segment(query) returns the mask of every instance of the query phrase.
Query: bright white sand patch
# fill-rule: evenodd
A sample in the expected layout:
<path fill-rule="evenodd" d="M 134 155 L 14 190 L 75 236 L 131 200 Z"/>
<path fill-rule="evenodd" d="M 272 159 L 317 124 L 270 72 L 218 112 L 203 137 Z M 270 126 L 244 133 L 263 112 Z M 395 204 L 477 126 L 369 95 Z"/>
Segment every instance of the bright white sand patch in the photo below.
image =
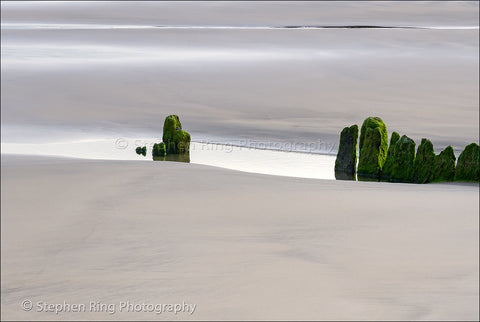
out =
<path fill-rule="evenodd" d="M 306 178 L 335 179 L 334 172 L 335 155 L 328 155 L 282 151 L 277 151 L 230 145 L 192 142 L 189 157 L 190 163 L 208 165 L 247 172 Z M 120 138 L 116 139 L 99 139 L 81 140 L 52 143 L 35 144 L 19 143 L 2 143 L 2 153 L 9 154 L 56 156 L 87 159 L 152 161 L 151 151 L 154 143 L 158 141 L 152 138 Z M 137 155 L 134 149 L 139 146 L 147 146 L 147 156 Z"/>

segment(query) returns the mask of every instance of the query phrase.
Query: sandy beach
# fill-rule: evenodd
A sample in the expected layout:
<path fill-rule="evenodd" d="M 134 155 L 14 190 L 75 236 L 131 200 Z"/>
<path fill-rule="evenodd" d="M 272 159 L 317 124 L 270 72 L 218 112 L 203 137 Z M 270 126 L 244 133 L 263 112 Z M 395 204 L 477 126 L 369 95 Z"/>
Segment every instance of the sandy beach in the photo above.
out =
<path fill-rule="evenodd" d="M 249 320 L 269 319 L 358 320 L 475 320 L 478 316 L 478 225 L 478 185 L 450 184 L 413 185 L 405 184 L 314 180 L 250 174 L 205 166 L 168 162 L 102 161 L 2 156 L 2 319 L 50 320 L 55 319 L 111 319 L 148 320 L 152 319 Z M 20 304 L 26 299 L 51 303 L 88 303 L 92 301 L 115 303 L 128 300 L 138 303 L 196 303 L 195 314 L 149 313 L 55 313 L 24 311 Z"/>
<path fill-rule="evenodd" d="M 423 137 L 431 139 L 437 153 L 450 144 L 458 155 L 468 143 L 479 141 L 479 28 L 478 2 L 322 2 L 102 2 L 1 2 L 1 59 L 1 320 L 479 320 L 479 185 L 474 183 L 411 184 L 330 180 L 341 129 L 376 115 L 385 121 L 389 135 L 394 131 L 407 135 L 419 144 Z M 191 163 L 151 161 L 151 150 L 145 159 L 134 153 L 134 140 L 161 138 L 164 118 L 177 113 L 194 142 L 223 143 L 231 146 L 275 146 L 278 151 L 211 152 L 192 153 Z M 358 25 L 381 26 L 390 28 L 345 28 Z"/>

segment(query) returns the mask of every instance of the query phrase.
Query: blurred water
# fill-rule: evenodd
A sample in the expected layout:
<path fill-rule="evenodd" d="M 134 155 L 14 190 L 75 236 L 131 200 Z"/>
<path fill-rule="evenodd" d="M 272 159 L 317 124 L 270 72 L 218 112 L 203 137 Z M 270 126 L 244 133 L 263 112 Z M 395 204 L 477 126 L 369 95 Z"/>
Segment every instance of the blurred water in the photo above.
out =
<path fill-rule="evenodd" d="M 408 135 L 418 143 L 425 137 L 431 138 L 437 151 L 450 144 L 457 151 L 478 138 L 478 3 L 462 2 L 434 3 L 411 2 L 216 2 L 2 2 L 2 143 L 32 142 L 47 143 L 64 137 L 67 141 L 92 138 L 92 133 L 106 133 L 113 137 L 154 136 L 161 132 L 164 116 L 177 113 L 196 140 L 208 139 L 210 143 L 230 143 L 242 141 L 285 144 L 289 142 L 310 144 L 320 141 L 329 147 L 306 152 L 335 153 L 341 128 L 360 123 L 368 116 L 380 116 L 386 122 L 389 132 L 396 131 Z M 341 26 L 395 26 L 391 29 L 345 29 Z"/>
<path fill-rule="evenodd" d="M 195 142 L 191 142 L 189 158 L 190 163 L 207 165 L 253 173 L 307 178 L 328 179 L 335 180 L 334 171 L 335 156 L 318 154 L 266 150 L 228 145 Z M 68 142 L 56 142 L 40 144 L 16 143 L 2 143 L 1 148 L 3 154 L 39 155 L 80 158 L 87 159 L 152 161 L 152 147 L 158 140 L 151 138 L 119 138 L 115 139 L 102 139 L 80 140 Z M 136 154 L 135 148 L 139 146 L 147 146 L 147 156 Z M 168 156 L 167 161 L 182 161 Z"/>
<path fill-rule="evenodd" d="M 231 50 L 219 48 L 201 48 L 195 49 L 160 47 L 134 47 L 99 45 L 73 45 L 69 44 L 63 45 L 28 44 L 16 45 L 4 44 L 2 48 L 2 67 L 11 68 L 53 68 L 57 69 L 72 65 L 98 64 L 107 65 L 115 64 L 136 63 L 144 64 L 149 63 L 168 63 L 173 61 L 182 62 L 211 62 L 251 60 L 262 61 L 299 59 L 308 57 L 312 55 L 304 51 L 299 50 L 281 51 L 270 51 L 250 49 L 237 49 Z M 340 57 L 331 53 L 318 51 L 313 55 L 317 57 Z"/>
<path fill-rule="evenodd" d="M 427 26 L 397 25 L 346 25 L 258 25 L 246 26 L 223 25 L 139 25 L 119 24 L 115 25 L 111 24 L 92 24 L 94 23 L 81 24 L 67 23 L 69 24 L 53 23 L 10 23 L 6 22 L 1 24 L 1 29 L 42 29 L 47 30 L 51 29 L 66 30 L 72 30 L 119 29 L 151 29 L 190 30 L 201 29 L 224 30 L 259 30 L 282 29 L 330 29 L 367 28 L 418 29 L 460 30 L 479 29 L 479 26 Z"/>

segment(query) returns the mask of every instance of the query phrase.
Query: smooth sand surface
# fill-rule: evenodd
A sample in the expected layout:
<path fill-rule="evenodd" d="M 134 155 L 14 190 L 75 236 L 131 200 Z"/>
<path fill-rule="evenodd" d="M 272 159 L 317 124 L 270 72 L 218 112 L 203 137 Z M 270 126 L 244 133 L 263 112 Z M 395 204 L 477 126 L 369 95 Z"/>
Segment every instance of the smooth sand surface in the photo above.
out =
<path fill-rule="evenodd" d="M 251 319 L 320 320 L 478 320 L 479 282 L 479 189 L 477 184 L 434 184 L 422 185 L 314 180 L 251 174 L 198 165 L 166 162 L 100 161 L 2 155 L 1 181 L 2 277 L 2 320 L 96 319 L 143 320 L 158 319 L 247 320 Z M 195 314 L 114 313 L 48 313 L 22 310 L 23 299 L 53 303 L 88 303 L 92 301 L 115 303 L 128 300 L 135 303 L 196 303 Z"/>

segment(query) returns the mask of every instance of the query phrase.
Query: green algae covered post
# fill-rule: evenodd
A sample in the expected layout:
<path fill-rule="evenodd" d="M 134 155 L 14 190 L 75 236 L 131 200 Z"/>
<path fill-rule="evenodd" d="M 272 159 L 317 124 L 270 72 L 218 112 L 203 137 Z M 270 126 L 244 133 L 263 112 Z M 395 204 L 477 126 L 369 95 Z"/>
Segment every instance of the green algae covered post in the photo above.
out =
<path fill-rule="evenodd" d="M 392 157 L 393 161 L 390 179 L 391 181 L 404 182 L 413 182 L 414 174 L 415 147 L 415 142 L 404 134 L 395 144 L 394 148 L 392 152 Z"/>
<path fill-rule="evenodd" d="M 453 181 L 455 176 L 455 157 L 453 148 L 451 146 L 447 146 L 440 154 L 435 156 L 433 175 L 433 180 L 431 180 L 435 182 L 448 181 Z"/>
<path fill-rule="evenodd" d="M 135 150 L 138 155 L 141 155 L 146 156 L 146 146 L 142 147 L 137 147 Z"/>
<path fill-rule="evenodd" d="M 157 157 L 164 157 L 166 154 L 166 148 L 164 143 L 162 142 L 160 143 L 155 143 L 153 146 L 152 151 L 152 155 L 154 158 Z"/>
<path fill-rule="evenodd" d="M 335 163 L 335 173 L 340 172 L 353 177 L 356 171 L 356 159 L 357 161 L 356 153 L 358 137 L 358 125 L 353 125 L 350 127 L 345 127 L 342 131 L 340 137 L 339 149 L 337 155 Z M 346 176 L 342 176 L 343 179 Z"/>
<path fill-rule="evenodd" d="M 435 157 L 434 148 L 432 142 L 426 138 L 422 138 L 421 144 L 418 147 L 415 159 L 414 166 L 414 183 L 429 183 L 432 179 L 434 169 Z"/>
<path fill-rule="evenodd" d="M 358 175 L 378 178 L 386 159 L 388 147 L 388 136 L 386 126 L 382 119 L 378 117 L 369 117 L 363 122 L 360 135 L 360 152 L 358 168 Z"/>
<path fill-rule="evenodd" d="M 478 143 L 471 143 L 465 147 L 465 148 L 459 156 L 456 167 L 455 174 L 455 180 L 462 181 L 480 181 L 480 149 Z"/>
<path fill-rule="evenodd" d="M 178 115 L 168 115 L 165 120 L 163 130 L 163 142 L 166 147 L 166 153 L 184 153 L 189 151 L 190 143 L 191 138 L 189 133 L 182 130 L 182 126 L 179 119 Z"/>
<path fill-rule="evenodd" d="M 386 160 L 382 169 L 381 174 L 381 178 L 384 179 L 390 179 L 393 164 L 393 160 L 392 155 L 394 147 L 396 143 L 400 138 L 400 136 L 397 132 L 393 132 L 391 136 L 390 142 L 387 154 Z"/>

